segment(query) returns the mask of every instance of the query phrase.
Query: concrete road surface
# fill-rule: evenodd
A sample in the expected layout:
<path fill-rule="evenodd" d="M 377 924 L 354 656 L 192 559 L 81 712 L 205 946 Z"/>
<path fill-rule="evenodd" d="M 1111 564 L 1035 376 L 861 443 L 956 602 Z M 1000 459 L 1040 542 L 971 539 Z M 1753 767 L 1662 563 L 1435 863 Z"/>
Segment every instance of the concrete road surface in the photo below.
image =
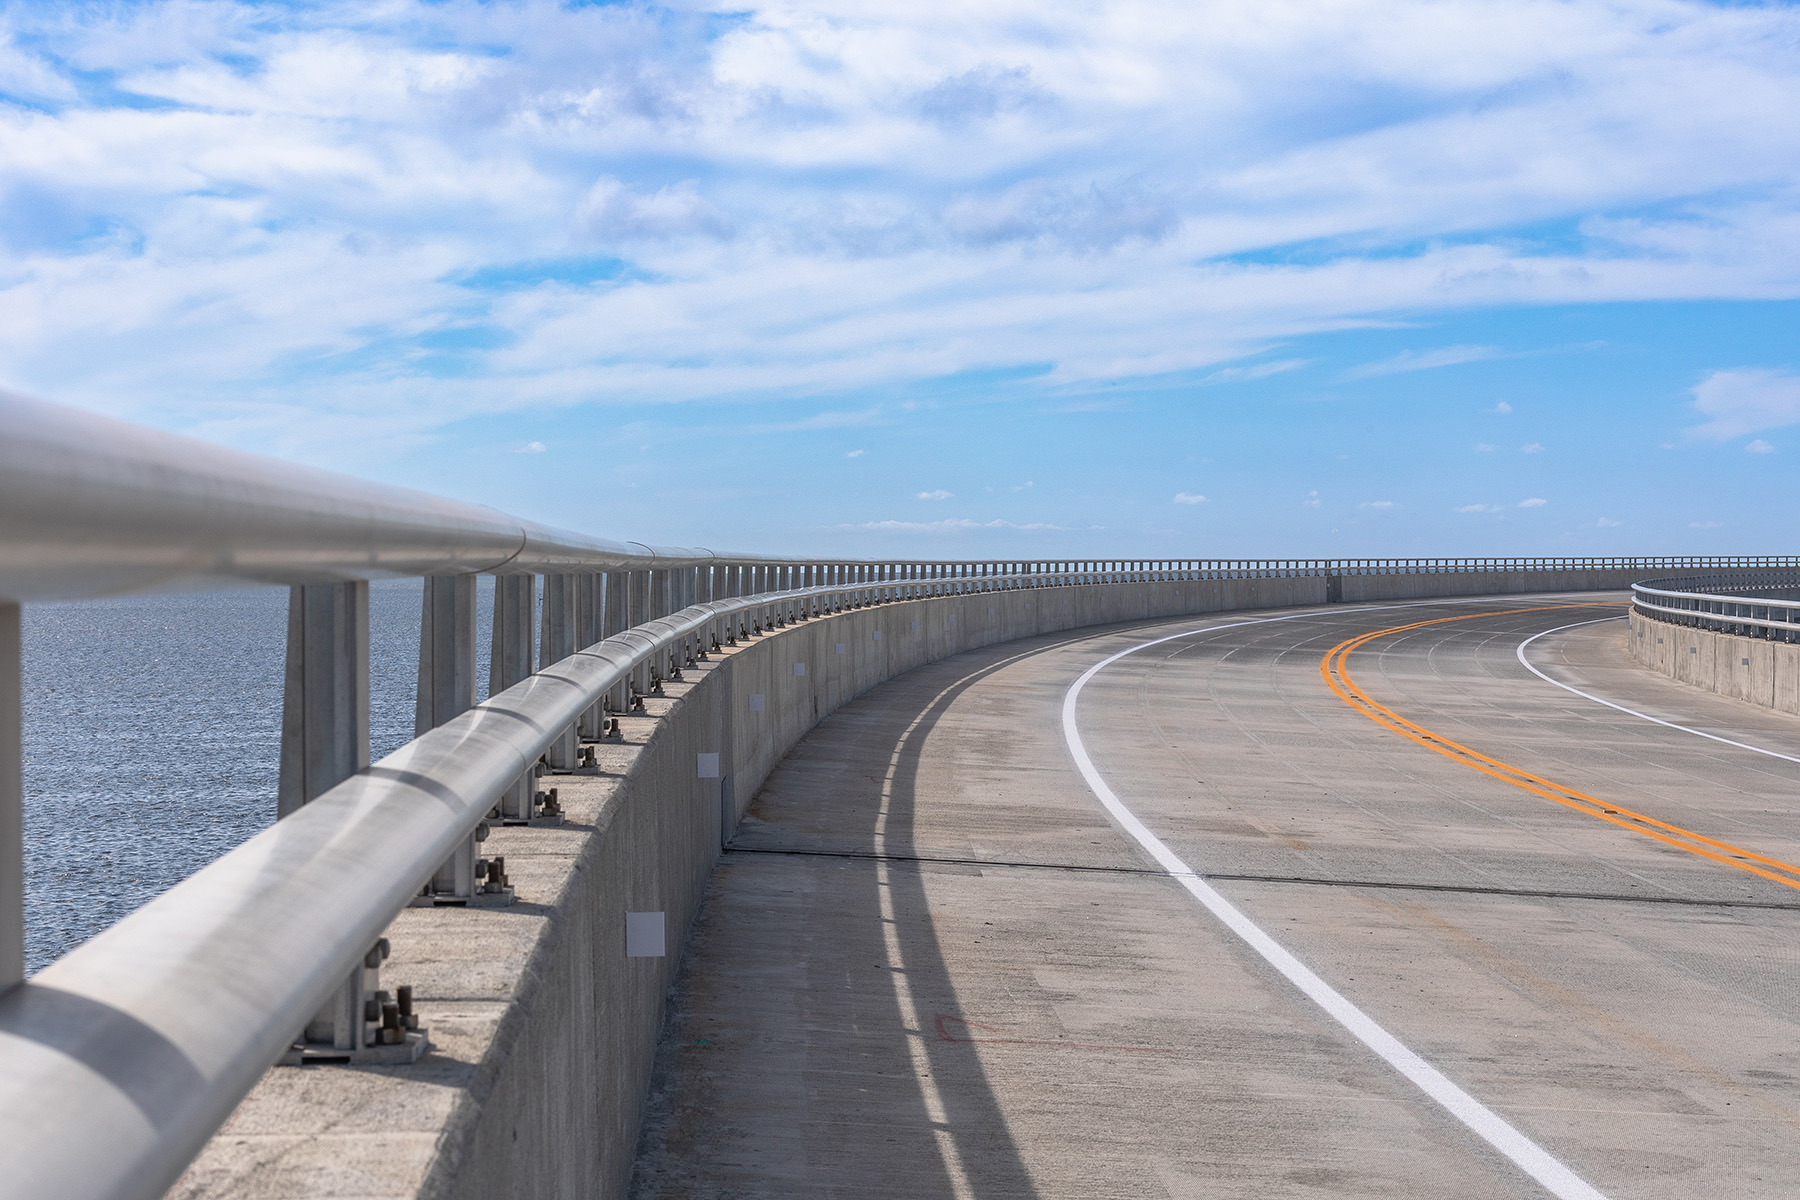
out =
<path fill-rule="evenodd" d="M 849 706 L 818 727 L 772 775 L 716 874 L 666 1026 L 632 1191 L 636 1197 L 1800 1197 L 1800 866 L 1800 721 L 1689 689 L 1638 668 L 1625 653 L 1622 597 L 1587 595 L 1225 614 L 1011 643 L 918 669 Z M 1349 638 L 1406 625 L 1357 646 L 1328 683 L 1320 661 Z M 1063 717 L 1071 687 L 1096 663 L 1160 638 L 1094 673 Z M 1104 809 L 1071 741 L 1125 816 Z M 1171 860 L 1199 874 L 1191 888 L 1168 872 Z"/>

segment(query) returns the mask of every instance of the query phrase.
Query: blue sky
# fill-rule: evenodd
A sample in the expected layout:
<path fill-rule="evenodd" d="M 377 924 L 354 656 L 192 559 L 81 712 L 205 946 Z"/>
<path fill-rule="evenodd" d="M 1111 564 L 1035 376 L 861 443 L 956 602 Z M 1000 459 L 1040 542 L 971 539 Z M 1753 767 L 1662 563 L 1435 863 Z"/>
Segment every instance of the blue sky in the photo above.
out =
<path fill-rule="evenodd" d="M 731 549 L 855 554 L 1212 556 L 1789 552 L 1800 407 L 1800 16 L 1795 5 L 1344 0 L 1303 4 L 793 3 L 750 6 L 413 3 L 258 5 L 172 0 L 137 4 L 0 4 L 0 386 L 290 458 L 454 495 L 606 536 Z"/>

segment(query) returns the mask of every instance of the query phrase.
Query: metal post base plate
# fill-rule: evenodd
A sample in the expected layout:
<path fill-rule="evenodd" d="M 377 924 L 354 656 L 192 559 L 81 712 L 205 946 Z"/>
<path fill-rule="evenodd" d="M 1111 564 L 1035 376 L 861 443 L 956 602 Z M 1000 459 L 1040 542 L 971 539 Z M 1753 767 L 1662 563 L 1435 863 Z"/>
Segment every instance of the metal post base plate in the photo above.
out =
<path fill-rule="evenodd" d="M 470 896 L 458 896 L 450 894 L 419 895 L 407 903 L 409 908 L 463 907 L 474 908 L 501 907 L 515 903 L 515 889 L 509 885 L 497 893 L 479 892 Z"/>
<path fill-rule="evenodd" d="M 406 1065 L 416 1062 L 429 1047 L 428 1029 L 407 1032 L 404 1042 L 393 1044 L 377 1044 L 357 1050 L 340 1049 L 324 1046 L 295 1046 L 280 1058 L 276 1065 L 293 1066 L 336 1064 L 349 1065 Z"/>

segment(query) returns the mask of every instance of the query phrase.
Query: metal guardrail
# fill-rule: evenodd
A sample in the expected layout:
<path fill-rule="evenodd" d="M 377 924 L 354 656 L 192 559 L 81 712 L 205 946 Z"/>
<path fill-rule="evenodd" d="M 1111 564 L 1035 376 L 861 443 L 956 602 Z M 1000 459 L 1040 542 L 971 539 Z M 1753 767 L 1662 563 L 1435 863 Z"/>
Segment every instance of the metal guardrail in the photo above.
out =
<path fill-rule="evenodd" d="M 1800 642 L 1800 571 L 1755 573 L 1737 572 L 1649 580 L 1632 586 L 1634 608 L 1644 615 L 1663 622 L 1785 642 Z"/>
<path fill-rule="evenodd" d="M 0 394 L 0 1127 L 9 1143 L 0 1196 L 158 1197 L 265 1070 L 339 996 L 360 1003 L 370 948 L 400 909 L 437 887 L 467 888 L 478 834 L 496 809 L 529 820 L 536 763 L 576 753 L 576 730 L 592 735 L 662 680 L 732 637 L 856 606 L 976 591 L 1183 580 L 1325 577 L 1366 575 L 1607 573 L 1619 579 L 1655 572 L 1800 566 L 1800 558 L 1074 559 L 1012 561 L 791 558 L 645 546 L 554 530 L 486 508 L 308 469 Z M 18 608 L 24 602 L 260 583 L 291 586 L 280 821 L 22 983 Z M 417 739 L 376 764 L 367 763 L 367 579 L 425 575 Z M 497 574 L 490 700 L 474 706 L 474 574 Z"/>
<path fill-rule="evenodd" d="M 490 812 L 499 796 L 592 706 L 646 664 L 686 658 L 725 621 L 768 627 L 879 598 L 875 589 L 814 589 L 795 593 L 706 603 L 644 624 L 554 664 L 348 778 L 0 997 L 0 1125 L 9 1147 L 0 1195 L 23 1197 L 160 1197 L 243 1097 L 366 956 L 387 926 Z"/>

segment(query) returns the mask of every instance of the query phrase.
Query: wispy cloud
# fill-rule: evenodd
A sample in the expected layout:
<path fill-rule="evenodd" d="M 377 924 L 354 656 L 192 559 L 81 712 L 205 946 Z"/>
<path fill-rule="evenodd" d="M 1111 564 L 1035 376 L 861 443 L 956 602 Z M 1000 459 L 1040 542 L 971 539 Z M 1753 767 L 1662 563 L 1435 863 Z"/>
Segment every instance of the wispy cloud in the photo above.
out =
<path fill-rule="evenodd" d="M 1548 502 L 1544 498 L 1536 497 L 1532 497 L 1521 500 L 1516 507 L 1523 509 L 1538 508 L 1545 507 Z"/>
<path fill-rule="evenodd" d="M 856 449 L 847 452 L 844 457 L 852 459 L 859 458 L 866 454 L 866 450 L 862 449 Z"/>
<path fill-rule="evenodd" d="M 871 408 L 858 411 L 833 411 L 821 412 L 808 417 L 788 421 L 756 424 L 745 427 L 744 432 L 759 434 L 775 434 L 851 428 L 861 428 L 880 424 L 883 419 L 880 409 Z"/>
<path fill-rule="evenodd" d="M 1507 402 L 1503 400 L 1496 403 L 1493 407 L 1492 411 L 1499 415 L 1507 415 L 1513 412 L 1513 407 Z"/>
<path fill-rule="evenodd" d="M 1019 523 L 998 519 L 983 522 L 965 518 L 949 518 L 930 522 L 919 522 L 896 520 L 873 521 L 842 525 L 842 529 L 877 532 L 923 533 L 950 533 L 991 529 L 1004 529 L 1024 531 L 1061 531 L 1069 527 L 1042 522 Z"/>
<path fill-rule="evenodd" d="M 1521 452 L 1528 455 L 1535 455 L 1543 452 L 1545 448 L 1541 443 L 1535 442 L 1530 442 L 1521 446 Z"/>
<path fill-rule="evenodd" d="M 1457 507 L 1454 511 L 1458 513 L 1495 513 L 1505 511 L 1505 506 L 1488 504 L 1475 503 Z"/>
<path fill-rule="evenodd" d="M 541 454 L 547 452 L 547 446 L 542 441 L 531 441 L 515 449 L 515 453 Z"/>
<path fill-rule="evenodd" d="M 954 493 L 941 489 L 916 492 L 916 499 L 928 501 L 939 501 L 952 498 Z"/>
<path fill-rule="evenodd" d="M 1195 505 L 1207 502 L 1207 497 L 1201 494 L 1182 491 L 1177 493 L 1173 498 L 1173 503 L 1184 505 Z"/>
<path fill-rule="evenodd" d="M 1385 511 L 1394 509 L 1398 507 L 1394 501 L 1387 500 L 1372 501 L 1364 502 L 1359 505 L 1360 508 Z"/>
<path fill-rule="evenodd" d="M 1405 351 L 1389 359 L 1363 364 L 1344 371 L 1340 376 L 1341 380 L 1348 381 L 1440 368 L 1496 358 L 1501 352 L 1492 346 L 1458 345 L 1421 352 Z"/>
<path fill-rule="evenodd" d="M 1621 526 L 1623 522 L 1605 517 L 1599 517 L 1596 522 L 1596 526 L 1600 528 L 1617 528 Z"/>
<path fill-rule="evenodd" d="M 1689 430 L 1690 435 L 1716 441 L 1727 440 L 1750 433 L 1800 423 L 1800 377 L 1783 370 L 1748 368 L 1714 371 L 1692 390 L 1695 407 L 1708 421 Z"/>
<path fill-rule="evenodd" d="M 1776 447 L 1764 439 L 1756 439 L 1746 444 L 1744 448 L 1746 452 L 1757 454 L 1770 454 L 1776 452 Z"/>
<path fill-rule="evenodd" d="M 1207 374 L 1199 381 L 1203 384 L 1249 382 L 1267 378 L 1309 366 L 1308 359 L 1288 359 L 1238 367 L 1224 368 Z"/>

